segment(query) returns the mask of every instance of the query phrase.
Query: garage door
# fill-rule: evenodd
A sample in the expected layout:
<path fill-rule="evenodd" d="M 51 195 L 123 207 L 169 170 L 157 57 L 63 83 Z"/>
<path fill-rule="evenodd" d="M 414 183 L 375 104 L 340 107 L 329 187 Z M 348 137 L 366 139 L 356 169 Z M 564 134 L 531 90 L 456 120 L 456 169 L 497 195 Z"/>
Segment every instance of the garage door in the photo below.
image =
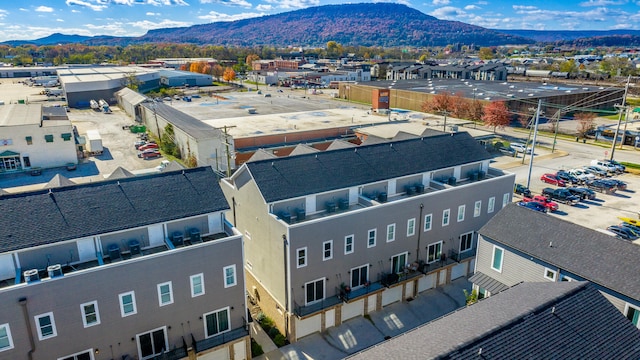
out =
<path fill-rule="evenodd" d="M 342 317 L 341 315 L 342 323 L 349 319 L 360 316 L 364 314 L 364 299 L 359 300 L 348 304 L 343 304 L 342 309 Z"/>
<path fill-rule="evenodd" d="M 225 347 L 218 350 L 200 355 L 198 355 L 197 359 L 200 360 L 227 360 L 230 358 L 229 349 L 228 347 Z"/>
<path fill-rule="evenodd" d="M 418 280 L 418 292 L 420 293 L 426 290 L 433 288 L 435 285 L 435 280 L 436 274 L 434 273 L 423 277 Z"/>
<path fill-rule="evenodd" d="M 243 342 L 238 342 L 233 345 L 234 355 L 234 360 L 245 360 L 247 359 L 246 352 L 246 342 L 242 341 Z"/>
<path fill-rule="evenodd" d="M 452 268 L 451 279 L 452 280 L 465 276 L 467 272 L 467 267 L 468 263 L 464 262 L 455 266 Z"/>
<path fill-rule="evenodd" d="M 386 306 L 397 301 L 400 301 L 402 296 L 402 286 L 397 286 L 383 291 L 382 296 L 382 307 Z"/>
<path fill-rule="evenodd" d="M 377 305 L 377 295 L 372 295 L 368 297 L 368 300 L 367 313 L 371 313 L 376 311 Z"/>
<path fill-rule="evenodd" d="M 335 326 L 335 309 L 330 309 L 332 310 L 329 310 L 324 314 L 325 318 L 325 329 Z"/>
<path fill-rule="evenodd" d="M 300 319 L 296 318 L 296 338 L 299 339 L 310 334 L 321 331 L 321 315 L 319 314 L 306 319 Z"/>

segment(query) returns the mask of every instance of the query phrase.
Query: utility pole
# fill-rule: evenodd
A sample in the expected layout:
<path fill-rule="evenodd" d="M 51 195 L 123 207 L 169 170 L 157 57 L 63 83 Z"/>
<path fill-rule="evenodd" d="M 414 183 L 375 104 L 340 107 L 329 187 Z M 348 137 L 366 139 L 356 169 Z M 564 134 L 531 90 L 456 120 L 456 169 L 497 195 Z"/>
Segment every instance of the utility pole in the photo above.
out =
<path fill-rule="evenodd" d="M 612 161 L 614 157 L 615 147 L 620 128 L 622 117 L 623 109 L 627 107 L 625 106 L 630 80 L 630 76 L 629 74 L 627 81 L 624 92 L 622 102 L 623 103 L 619 105 L 617 104 L 614 106 L 620 110 L 618 122 L 612 143 L 610 158 Z"/>
<path fill-rule="evenodd" d="M 231 145 L 228 138 L 229 136 L 228 130 L 232 128 L 235 128 L 237 126 L 228 126 L 224 126 L 216 129 L 221 130 L 223 130 L 224 138 L 224 142 L 226 149 L 226 154 L 227 166 L 226 173 L 227 177 L 231 177 L 231 152 L 230 147 Z"/>
<path fill-rule="evenodd" d="M 524 164 L 526 157 L 526 149 L 529 145 L 529 143 L 531 139 L 534 128 L 533 126 L 535 121 L 535 116 L 532 116 L 528 124 L 529 128 L 529 132 L 527 140 L 525 144 L 525 150 L 523 154 L 522 163 L 523 164 Z M 529 108 L 529 111 L 533 111 L 532 112 L 536 110 L 536 108 Z"/>
<path fill-rule="evenodd" d="M 446 128 L 447 116 L 448 114 L 449 116 L 450 112 L 446 110 L 444 110 L 440 112 L 444 115 L 444 120 L 443 131 L 446 132 Z"/>
<path fill-rule="evenodd" d="M 627 126 L 628 125 L 629 113 L 631 106 L 627 105 L 626 107 L 625 105 L 625 120 L 623 134 L 622 136 L 622 140 L 620 144 L 620 149 L 623 149 L 624 142 L 625 142 Z"/>
<path fill-rule="evenodd" d="M 530 184 L 532 169 L 533 161 L 534 159 L 535 147 L 537 136 L 537 129 L 539 121 L 540 109 L 541 109 L 542 99 L 539 99 L 536 115 L 533 136 L 533 141 L 531 149 L 531 157 L 529 165 L 529 170 L 527 180 L 527 188 L 531 187 L 530 186 Z M 525 145 L 525 154 L 526 152 L 526 143 Z"/>
<path fill-rule="evenodd" d="M 554 116 L 556 118 L 554 135 L 552 147 L 552 153 L 554 153 L 557 140 L 557 136 L 558 132 L 559 124 L 560 119 L 562 110 L 560 109 L 559 108 Z"/>

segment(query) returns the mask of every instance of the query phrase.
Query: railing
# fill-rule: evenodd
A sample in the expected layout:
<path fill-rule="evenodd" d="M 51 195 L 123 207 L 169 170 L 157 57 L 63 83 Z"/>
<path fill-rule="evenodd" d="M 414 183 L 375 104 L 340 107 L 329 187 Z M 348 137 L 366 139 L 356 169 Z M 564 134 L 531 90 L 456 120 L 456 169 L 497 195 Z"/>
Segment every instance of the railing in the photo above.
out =
<path fill-rule="evenodd" d="M 186 342 L 183 337 L 182 340 L 183 344 L 181 347 L 177 347 L 172 350 L 167 351 L 163 353 L 152 358 L 154 360 L 177 360 L 182 359 L 189 356 L 188 355 L 187 346 Z"/>
<path fill-rule="evenodd" d="M 449 257 L 453 260 L 459 263 L 463 260 L 474 257 L 476 253 L 476 248 L 472 248 L 464 252 L 459 253 L 454 251 L 451 251 Z"/>
<path fill-rule="evenodd" d="M 192 333 L 192 345 L 195 352 L 198 353 L 241 338 L 247 336 L 249 336 L 249 332 L 248 328 L 243 326 L 244 327 L 239 328 L 202 340 L 196 341 Z"/>
<path fill-rule="evenodd" d="M 370 293 L 374 292 L 383 288 L 384 287 L 379 281 L 374 283 L 368 282 L 363 286 L 358 287 L 354 289 L 347 287 L 343 287 L 337 288 L 339 295 L 343 302 L 349 302 L 349 301 L 366 295 Z"/>
<path fill-rule="evenodd" d="M 300 317 L 309 315 L 322 310 L 326 308 L 334 306 L 342 302 L 342 300 L 339 293 L 338 294 L 307 305 L 299 305 L 294 302 L 294 314 Z"/>

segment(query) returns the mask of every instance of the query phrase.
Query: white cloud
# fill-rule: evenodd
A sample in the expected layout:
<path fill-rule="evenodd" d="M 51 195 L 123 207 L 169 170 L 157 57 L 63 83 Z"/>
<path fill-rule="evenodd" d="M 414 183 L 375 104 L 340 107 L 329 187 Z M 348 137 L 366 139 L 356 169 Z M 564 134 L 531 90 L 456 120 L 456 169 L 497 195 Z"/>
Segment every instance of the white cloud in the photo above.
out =
<path fill-rule="evenodd" d="M 471 4 L 473 5 L 468 5 L 464 7 L 464 10 L 468 10 L 466 11 L 473 10 L 479 10 L 480 8 L 479 6 L 475 5 Z"/>
<path fill-rule="evenodd" d="M 228 6 L 234 6 L 247 8 L 251 8 L 252 4 L 245 0 L 201 0 L 201 3 L 205 4 L 206 3 L 214 3 L 223 5 Z"/>
<path fill-rule="evenodd" d="M 158 22 L 154 22 L 146 20 L 127 23 L 136 28 L 147 30 L 162 28 L 188 27 L 192 25 L 192 23 L 188 22 L 175 21 L 167 19 Z"/>
<path fill-rule="evenodd" d="M 46 6 L 39 6 L 34 10 L 37 12 L 45 12 L 49 13 L 54 11 L 54 9 L 50 7 Z"/>
<path fill-rule="evenodd" d="M 207 15 L 198 16 L 199 19 L 205 20 L 210 22 L 233 21 L 263 16 L 266 14 L 262 13 L 246 13 L 234 14 L 232 15 L 219 13 L 212 11 Z"/>
<path fill-rule="evenodd" d="M 447 7 L 442 7 L 435 10 L 428 14 L 439 19 L 450 20 L 459 20 L 458 17 L 463 17 L 467 14 L 464 11 L 456 7 L 446 6 Z"/>
<path fill-rule="evenodd" d="M 58 19 L 60 18 L 56 19 L 56 22 L 64 22 L 64 19 Z"/>
<path fill-rule="evenodd" d="M 256 10 L 261 11 L 269 11 L 273 9 L 273 6 L 268 4 L 261 4 L 257 6 L 256 5 Z"/>
<path fill-rule="evenodd" d="M 310 7 L 319 5 L 320 1 L 318 0 L 266 0 L 267 3 L 274 4 L 276 8 L 287 9 L 294 9 Z"/>
<path fill-rule="evenodd" d="M 78 0 L 66 0 L 66 5 L 69 6 L 74 6 L 85 7 L 94 11 L 102 11 L 102 10 L 107 8 L 107 6 L 101 3 L 93 3 L 88 1 Z"/>
<path fill-rule="evenodd" d="M 19 8 L 20 11 L 28 12 L 29 10 L 25 8 Z"/>
<path fill-rule="evenodd" d="M 603 6 L 622 5 L 626 4 L 628 2 L 625 0 L 587 0 L 589 1 L 582 2 L 578 5 L 585 7 Z"/>
<path fill-rule="evenodd" d="M 434 0 L 432 1 L 433 5 L 437 6 L 448 5 L 450 2 L 450 0 Z"/>
<path fill-rule="evenodd" d="M 160 13 L 148 12 L 144 15 L 149 16 L 158 16 L 162 15 Z"/>
<path fill-rule="evenodd" d="M 132 6 L 135 5 L 141 5 L 164 6 L 170 6 L 174 5 L 183 6 L 187 6 L 189 5 L 186 1 L 182 0 L 112 0 L 115 4 Z M 98 0 L 96 1 L 103 2 L 107 0 Z"/>

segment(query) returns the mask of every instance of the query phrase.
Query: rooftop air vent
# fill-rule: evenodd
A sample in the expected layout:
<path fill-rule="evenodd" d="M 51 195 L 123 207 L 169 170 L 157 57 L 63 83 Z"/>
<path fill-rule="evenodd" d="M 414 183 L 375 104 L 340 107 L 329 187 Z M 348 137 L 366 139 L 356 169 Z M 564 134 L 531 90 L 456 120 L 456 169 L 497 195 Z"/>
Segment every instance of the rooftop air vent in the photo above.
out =
<path fill-rule="evenodd" d="M 47 267 L 47 270 L 49 278 L 51 278 L 62 277 L 63 275 L 62 269 L 60 264 L 56 264 Z"/>
<path fill-rule="evenodd" d="M 23 275 L 24 275 L 25 282 L 29 284 L 30 283 L 38 282 L 40 280 L 38 270 L 36 269 L 32 269 L 24 271 Z"/>

